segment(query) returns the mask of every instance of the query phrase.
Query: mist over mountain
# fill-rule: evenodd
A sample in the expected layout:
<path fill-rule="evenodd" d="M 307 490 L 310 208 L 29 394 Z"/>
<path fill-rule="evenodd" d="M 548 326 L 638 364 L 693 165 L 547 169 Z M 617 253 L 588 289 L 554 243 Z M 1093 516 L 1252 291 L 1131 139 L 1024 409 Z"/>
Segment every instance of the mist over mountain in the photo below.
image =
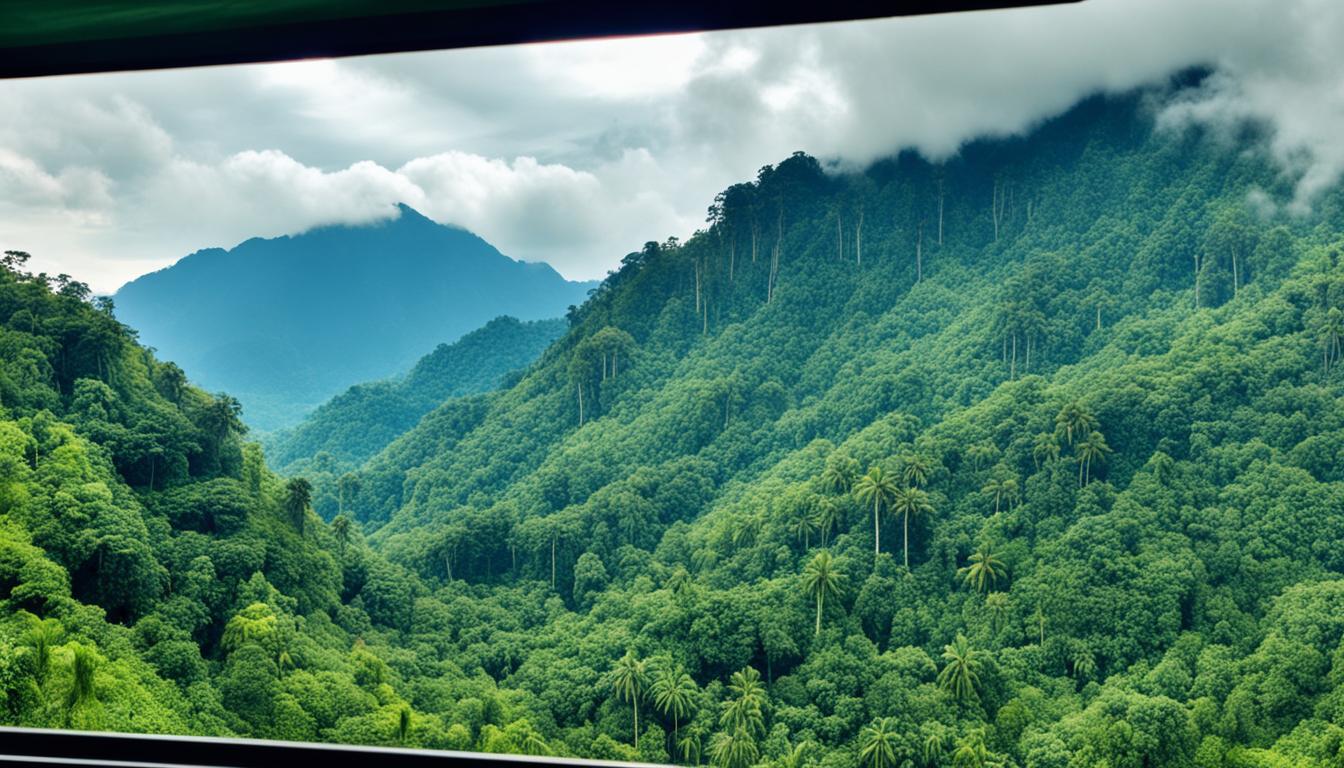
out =
<path fill-rule="evenodd" d="M 264 432 L 295 423 L 309 410 L 352 384 L 398 375 L 439 344 L 452 341 L 502 314 L 526 321 L 564 316 L 569 306 L 582 303 L 592 284 L 567 281 L 547 264 L 515 261 L 467 230 L 438 224 L 402 204 L 397 219 L 375 225 L 322 227 L 297 236 L 248 240 L 230 250 L 211 248 L 191 254 L 170 267 L 132 280 L 115 294 L 118 319 L 139 331 L 141 341 L 183 368 L 191 380 L 212 391 L 227 391 L 243 403 L 245 421 Z"/>

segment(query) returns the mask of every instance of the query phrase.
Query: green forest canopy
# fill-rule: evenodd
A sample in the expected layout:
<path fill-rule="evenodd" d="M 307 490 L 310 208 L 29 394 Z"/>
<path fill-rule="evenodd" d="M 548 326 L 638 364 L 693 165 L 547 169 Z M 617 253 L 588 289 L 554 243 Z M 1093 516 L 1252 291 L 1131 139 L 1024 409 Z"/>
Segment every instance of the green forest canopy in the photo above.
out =
<path fill-rule="evenodd" d="M 801 153 L 720 194 L 701 233 L 633 253 L 569 319 L 569 331 L 503 390 L 448 400 L 353 473 L 278 477 L 243 433 L 235 401 L 191 388 L 180 368 L 157 360 L 77 281 L 25 273 L 22 254 L 10 254 L 0 277 L 0 597 L 0 685 L 8 724 L 250 736 L 745 766 L 1338 766 L 1344 738 L 1344 429 L 1339 362 L 1344 331 L 1339 189 L 1303 218 L 1266 215 L 1247 206 L 1248 193 L 1285 200 L 1289 184 L 1247 135 L 1243 144 L 1154 130 L 1144 94 L 1090 99 L 1022 139 L 978 142 L 940 166 L 906 153 L 858 173 L 831 174 Z M 323 523 L 310 503 L 336 487 L 342 513 Z"/>

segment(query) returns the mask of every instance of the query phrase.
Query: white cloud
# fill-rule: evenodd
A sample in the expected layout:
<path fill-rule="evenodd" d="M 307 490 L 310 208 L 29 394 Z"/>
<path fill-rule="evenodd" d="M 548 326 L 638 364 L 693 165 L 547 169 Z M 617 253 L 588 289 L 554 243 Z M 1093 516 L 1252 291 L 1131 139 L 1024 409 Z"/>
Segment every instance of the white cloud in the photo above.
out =
<path fill-rule="evenodd" d="M 1199 123 L 1221 129 L 1252 119 L 1268 129 L 1268 150 L 1296 185 L 1292 209 L 1301 212 L 1344 171 L 1344 6 L 1332 0 L 1092 0 L 1078 5 L 803 27 L 206 69 L 0 82 L 0 247 L 31 250 L 36 260 L 91 279 L 102 290 L 191 251 L 338 222 L 362 223 L 393 215 L 395 202 L 405 202 L 438 220 L 471 228 L 516 258 L 549 261 L 570 278 L 597 277 L 646 240 L 691 233 L 715 192 L 798 149 L 849 164 L 864 163 L 910 145 L 935 158 L 952 154 L 969 138 L 1022 132 L 1092 92 L 1140 87 L 1191 65 L 1212 65 L 1219 73 L 1196 93 L 1184 94 L 1162 114 L 1168 127 Z"/>

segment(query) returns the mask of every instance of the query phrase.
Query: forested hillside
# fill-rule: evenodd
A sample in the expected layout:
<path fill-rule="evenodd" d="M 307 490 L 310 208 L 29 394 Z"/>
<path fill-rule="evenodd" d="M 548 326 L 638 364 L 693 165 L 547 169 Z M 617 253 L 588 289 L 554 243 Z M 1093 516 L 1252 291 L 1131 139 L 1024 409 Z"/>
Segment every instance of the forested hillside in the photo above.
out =
<path fill-rule="evenodd" d="M 195 252 L 167 268 L 133 280 L 115 293 L 119 318 L 139 331 L 145 343 L 190 372 L 193 380 L 212 390 L 227 390 L 244 404 L 249 425 L 267 431 L 295 425 L 311 410 L 355 384 L 399 375 L 439 343 L 450 343 L 503 313 L 527 321 L 560 317 L 570 305 L 582 303 L 593 284 L 567 281 L 547 264 L 517 262 L 467 230 L 438 224 L 402 204 L 394 220 L 360 226 L 327 226 L 289 237 L 249 239 L 228 251 L 216 248 Z"/>
<path fill-rule="evenodd" d="M 341 513 L 328 527 L 310 513 L 311 481 L 274 477 L 241 434 L 232 401 L 186 387 L 177 369 L 136 346 L 107 310 L 14 265 L 0 279 L 5 419 L 0 679 L 8 722 L 246 735 L 746 766 L 1337 766 L 1344 755 L 1344 412 L 1339 368 L 1344 310 L 1340 190 L 1327 192 L 1306 216 L 1276 212 L 1292 190 L 1252 129 L 1234 138 L 1155 130 L 1157 91 L 1088 100 L 1024 138 L 977 142 L 938 166 L 907 153 L 857 173 L 830 173 L 801 152 L 717 197 L 704 232 L 634 252 L 569 319 L 569 331 L 504 390 L 446 401 L 342 482 Z"/>
<path fill-rule="evenodd" d="M 404 377 L 355 385 L 318 408 L 295 427 L 273 435 L 265 443 L 269 463 L 287 473 L 339 473 L 359 465 L 416 424 L 421 417 L 449 398 L 478 394 L 498 387 L 506 375 L 530 365 L 567 328 L 564 320 L 543 320 L 524 322 L 503 315 L 450 344 L 442 344 L 421 359 Z"/>

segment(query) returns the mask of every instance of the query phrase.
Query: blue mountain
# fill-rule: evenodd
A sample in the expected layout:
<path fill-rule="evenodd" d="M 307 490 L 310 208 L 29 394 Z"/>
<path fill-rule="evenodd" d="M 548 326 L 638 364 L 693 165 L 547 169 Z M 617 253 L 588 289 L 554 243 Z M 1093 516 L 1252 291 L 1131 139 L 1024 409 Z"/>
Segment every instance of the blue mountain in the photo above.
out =
<path fill-rule="evenodd" d="M 193 381 L 213 391 L 227 391 L 242 402 L 247 423 L 266 432 L 298 422 L 308 411 L 353 384 L 400 374 L 440 343 L 451 342 L 503 314 L 525 321 L 561 317 L 570 305 L 581 304 L 595 283 L 569 282 L 548 265 L 513 260 L 470 231 L 434 222 L 402 204 L 395 219 L 368 226 L 328 226 L 293 236 L 248 240 L 230 250 L 205 249 L 123 286 L 114 296 L 119 319 L 139 331 L 142 342 L 180 364 Z"/>

